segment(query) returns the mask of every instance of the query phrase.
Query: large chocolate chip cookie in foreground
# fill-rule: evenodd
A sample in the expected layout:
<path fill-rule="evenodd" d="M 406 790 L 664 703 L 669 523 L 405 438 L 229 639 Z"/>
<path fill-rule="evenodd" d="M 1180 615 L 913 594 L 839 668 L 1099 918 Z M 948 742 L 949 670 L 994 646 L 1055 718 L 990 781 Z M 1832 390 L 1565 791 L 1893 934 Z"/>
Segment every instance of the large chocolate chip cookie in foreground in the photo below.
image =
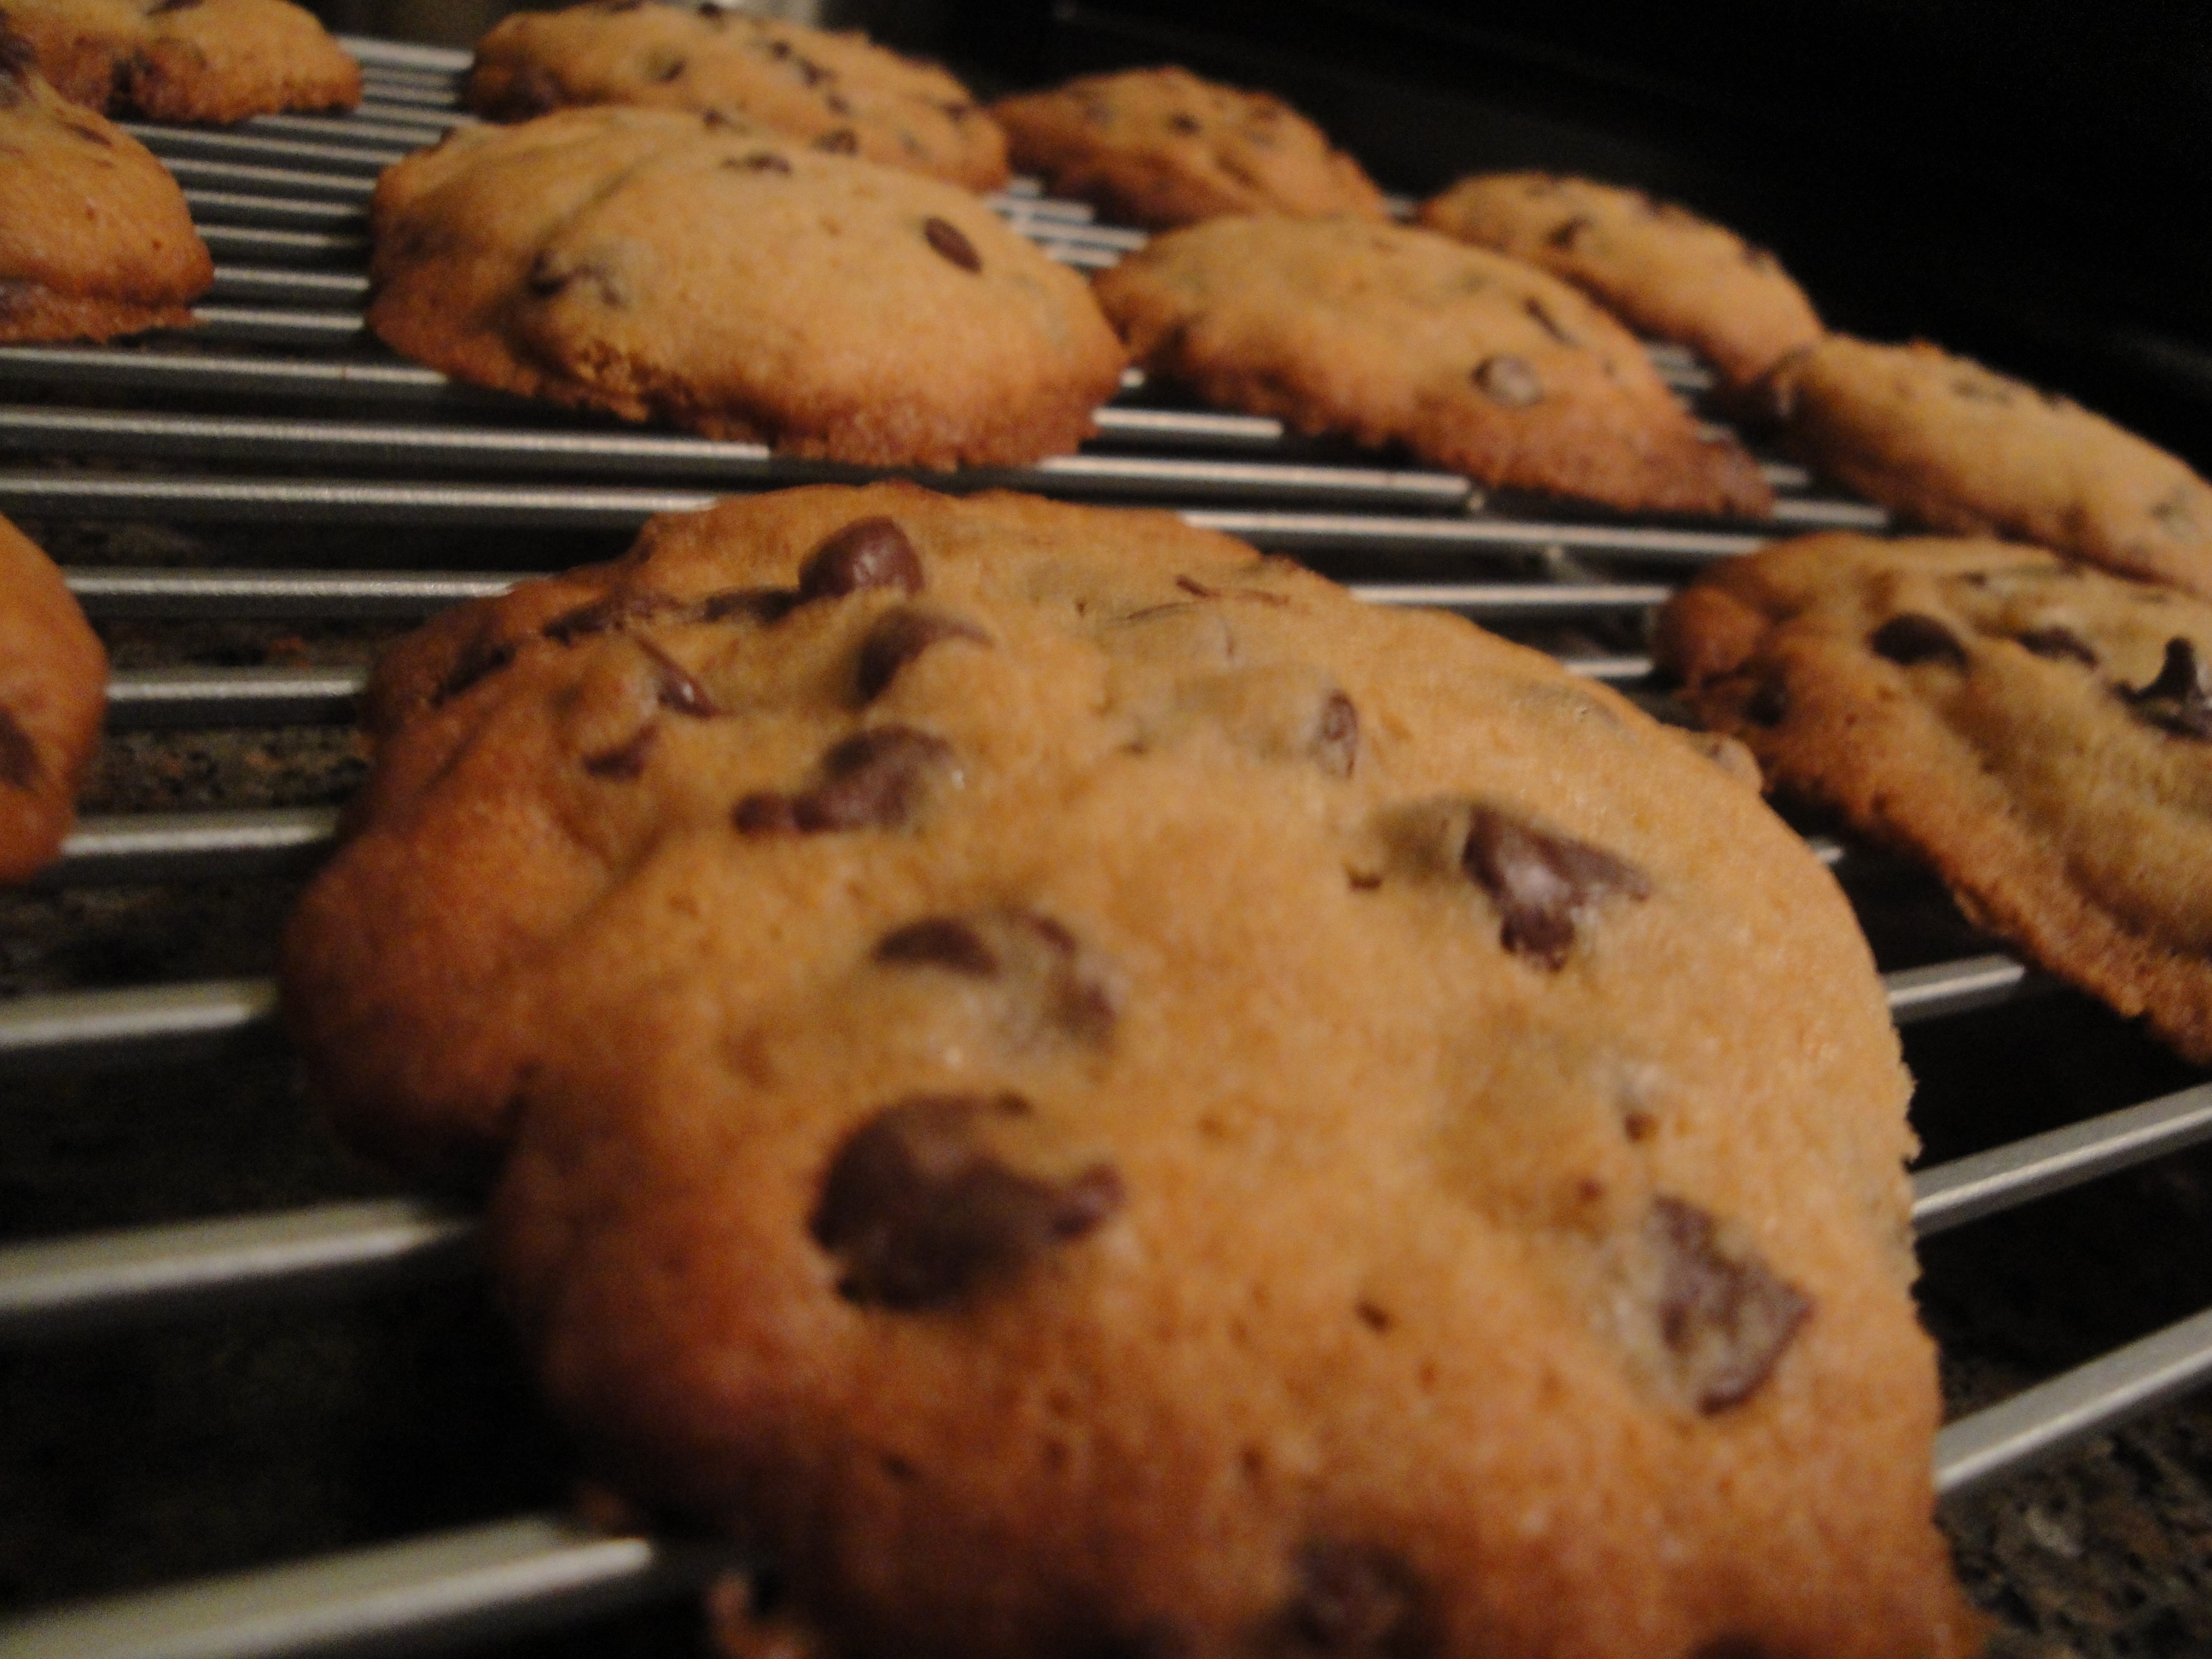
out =
<path fill-rule="evenodd" d="M 407 1159 L 489 1166 L 499 1278 L 555 1404 L 624 1490 L 718 1525 L 774 1557 L 798 1614 L 839 1655 L 1858 1656 L 1964 1655 L 1974 1643 L 1929 1516 L 1935 1375 L 1910 1303 L 1904 1076 L 1872 963 L 1832 881 L 1736 774 L 1606 690 L 1448 616 L 1368 609 L 1318 577 L 1167 517 L 889 486 L 766 495 L 653 522 L 629 557 L 447 613 L 386 660 L 369 705 L 377 766 L 348 844 L 308 894 L 289 935 L 286 1002 L 313 1074 L 359 1139 Z"/>

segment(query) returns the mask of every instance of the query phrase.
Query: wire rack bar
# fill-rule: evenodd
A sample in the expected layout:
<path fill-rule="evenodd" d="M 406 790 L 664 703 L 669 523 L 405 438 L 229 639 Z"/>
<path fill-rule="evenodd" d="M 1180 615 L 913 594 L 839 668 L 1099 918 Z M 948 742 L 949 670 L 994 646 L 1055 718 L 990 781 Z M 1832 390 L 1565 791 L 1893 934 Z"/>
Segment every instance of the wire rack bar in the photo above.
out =
<path fill-rule="evenodd" d="M 387 72 L 402 75 L 450 78 L 465 75 L 471 67 L 474 55 L 467 50 L 392 40 L 382 37 L 342 34 L 336 36 L 337 44 L 371 73 Z"/>
<path fill-rule="evenodd" d="M 2055 982 L 2014 959 L 2002 955 L 1988 955 L 1886 975 L 1892 1018 L 1901 1025 L 2045 994 L 2055 988 Z"/>
<path fill-rule="evenodd" d="M 107 685 L 106 724 L 109 730 L 322 724 L 350 719 L 368 675 L 364 669 L 349 666 L 304 668 L 208 669 L 189 667 L 118 671 L 111 674 Z"/>
<path fill-rule="evenodd" d="M 193 308 L 197 338 L 226 343 L 342 348 L 363 338 L 361 313 L 351 311 L 311 311 L 289 307 L 259 308 L 203 305 Z M 270 249 L 244 249 L 258 257 L 270 257 Z"/>
<path fill-rule="evenodd" d="M 64 572 L 69 587 L 88 615 L 100 618 L 205 619 L 214 617 L 306 619 L 418 618 L 470 599 L 490 597 L 514 585 L 518 577 L 489 573 L 264 571 L 76 567 Z"/>
<path fill-rule="evenodd" d="M 1925 1237 L 2212 1139 L 2212 1085 L 2206 1084 L 1918 1172 L 1913 1176 L 1913 1212 L 1917 1231 Z"/>
<path fill-rule="evenodd" d="M 72 1337 L 145 1319 L 189 1316 L 218 1302 L 226 1309 L 313 1295 L 340 1285 L 349 1295 L 398 1281 L 416 1285 L 476 1269 L 478 1223 L 473 1216 L 426 1199 L 400 1199 L 322 1205 L 285 1212 L 94 1234 L 0 1249 L 0 1340 Z"/>
<path fill-rule="evenodd" d="M 349 203 L 319 201 L 300 198 L 271 197 L 212 189 L 191 188 L 183 192 L 193 216 L 203 229 L 216 224 L 264 225 L 273 228 L 342 228 L 362 234 L 367 222 L 361 208 Z M 366 291 L 367 276 L 349 277 Z M 286 271 L 281 275 L 293 278 L 301 273 Z"/>
<path fill-rule="evenodd" d="M 0 1003 L 0 1076 L 60 1065 L 78 1070 L 146 1065 L 219 1054 L 269 1026 L 276 1012 L 278 994 L 273 980 L 235 979 L 106 991 L 27 996 Z"/>
<path fill-rule="evenodd" d="M 362 300 L 368 291 L 368 277 L 352 273 L 232 264 L 217 265 L 207 297 L 214 300 L 246 299 L 277 302 L 307 301 L 324 307 Z"/>
<path fill-rule="evenodd" d="M 84 817 L 65 842 L 59 858 L 34 878 L 34 885 L 51 887 L 293 874 L 313 869 L 326 854 L 337 830 L 339 813 L 330 808 L 282 808 L 245 811 L 100 816 Z"/>
<path fill-rule="evenodd" d="M 739 1565 L 732 1553 L 720 1547 L 609 1535 L 565 1516 L 546 1514 L 522 1516 L 422 1539 L 69 1607 L 0 1626 L 0 1659 L 299 1659 L 342 1653 L 358 1659 L 457 1644 L 476 1637 L 512 1637 L 628 1606 L 697 1590 L 718 1573 Z"/>
<path fill-rule="evenodd" d="M 222 224 L 201 225 L 200 234 L 212 254 L 219 258 L 232 256 L 304 262 L 325 261 L 361 263 L 369 246 L 365 234 L 284 230 Z M 359 313 L 354 313 L 353 326 L 356 331 L 362 325 Z"/>
<path fill-rule="evenodd" d="M 212 186 L 248 192 L 264 190 L 287 195 L 301 193 L 327 198 L 363 213 L 374 182 L 371 176 L 336 174 L 292 168 L 272 167 L 245 162 L 180 156 L 163 157 L 163 164 L 182 186 Z"/>
<path fill-rule="evenodd" d="M 363 187 L 373 187 L 374 176 L 385 167 L 404 158 L 410 152 L 404 148 L 360 146 L 255 136 L 246 132 L 125 122 L 117 124 L 161 159 L 176 156 L 254 162 L 308 162 L 328 167 L 357 170 Z M 333 124 L 331 137 L 341 136 Z"/>
<path fill-rule="evenodd" d="M 251 118 L 233 131 L 285 140 L 296 137 L 316 140 L 336 134 L 348 140 L 419 148 L 436 142 L 458 122 L 451 116 L 437 120 L 412 114 L 364 114 L 359 110 L 341 117 L 269 115 Z"/>
<path fill-rule="evenodd" d="M 1962 1495 L 2057 1454 L 2212 1382 L 2212 1309 L 2202 1313 L 1945 1427 L 1937 1436 L 1936 1458 L 1936 1491 L 1945 1498 Z"/>

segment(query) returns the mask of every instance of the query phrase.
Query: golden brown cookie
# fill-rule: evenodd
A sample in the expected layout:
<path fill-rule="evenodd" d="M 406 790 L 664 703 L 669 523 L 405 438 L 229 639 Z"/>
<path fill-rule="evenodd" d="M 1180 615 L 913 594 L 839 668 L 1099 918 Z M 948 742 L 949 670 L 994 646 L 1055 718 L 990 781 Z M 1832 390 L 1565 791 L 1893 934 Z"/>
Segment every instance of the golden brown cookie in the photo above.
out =
<path fill-rule="evenodd" d="M 1774 786 L 1835 806 L 1860 830 L 1932 863 L 1971 917 L 2015 943 L 2054 973 L 2148 1024 L 2193 1060 L 2212 1060 L 2212 605 L 2164 588 L 2104 575 L 2036 549 L 1988 541 L 1881 540 L 1833 534 L 1791 542 L 1714 568 L 1674 600 L 1662 617 L 1658 653 L 1707 723 L 1749 744 Z"/>
<path fill-rule="evenodd" d="M 1124 356 L 1084 281 L 1008 228 L 975 196 L 943 182 L 750 133 L 717 115 L 606 107 L 561 112 L 516 127 L 470 128 L 386 171 L 374 195 L 372 329 L 397 349 L 463 380 L 638 419 L 658 417 L 718 437 L 767 440 L 784 453 L 879 465 L 1013 465 L 1071 450 L 1093 429 L 1092 410 L 1116 393 Z"/>
<path fill-rule="evenodd" d="M 1096 279 L 1097 295 L 1140 365 L 1191 384 L 1210 402 L 1283 418 L 1304 432 L 1344 431 L 1364 445 L 1402 441 L 1424 459 L 1498 485 L 1578 497 L 1632 510 L 1761 515 L 1771 508 L 1771 494 L 1751 458 L 1727 435 L 1701 433 L 1625 328 L 1570 287 L 1531 267 L 1430 232 L 1360 220 L 1227 217 L 1162 235 Z"/>
<path fill-rule="evenodd" d="M 90 107 L 171 121 L 233 122 L 258 114 L 289 110 L 351 109 L 361 100 L 362 71 L 310 13 L 283 0 L 5 0 L 5 25 L 32 41 L 42 72 L 66 98 Z"/>
<path fill-rule="evenodd" d="M 1172 228 L 1223 214 L 1356 215 L 1380 220 L 1387 214 L 1382 196 L 1354 158 L 1332 148 L 1322 131 L 1279 99 L 1204 80 L 1179 67 L 1162 67 L 1083 77 L 1054 89 L 1001 99 L 991 109 L 1008 133 L 1017 167 L 1044 174 L 1054 192 L 1089 200 L 1115 217 L 1147 227 Z"/>
<path fill-rule="evenodd" d="M 1864 495 L 1936 530 L 2029 541 L 2129 575 L 2167 583 L 2212 599 L 2212 488 L 2183 461 L 2063 398 L 2006 378 L 1923 342 L 1893 348 L 1832 334 L 1777 369 L 1773 386 L 1792 444 L 1808 460 Z"/>
<path fill-rule="evenodd" d="M 381 664 L 367 705 L 376 761 L 350 839 L 307 896 L 289 933 L 285 1002 L 304 1058 L 358 1139 L 422 1161 L 459 1152 L 496 1171 L 489 1225 L 499 1277 L 556 1405 L 634 1495 L 722 1526 L 773 1559 L 796 1607 L 842 1656 L 1413 1654 L 1449 1659 L 1961 1656 L 1972 1642 L 1929 1515 L 1935 1375 L 1910 1299 L 1904 1078 L 1878 979 L 1834 882 L 1741 781 L 1616 696 L 1447 615 L 1362 607 L 1340 588 L 1171 517 L 888 486 L 784 492 L 654 520 L 628 557 L 448 612 Z"/>
<path fill-rule="evenodd" d="M 0 883 L 22 881 L 47 862 L 58 849 L 72 823 L 78 786 L 99 742 L 104 708 L 106 657 L 54 564 L 7 520 L 0 518 Z"/>
<path fill-rule="evenodd" d="M 480 41 L 466 93 L 469 106 L 499 120 L 525 119 L 566 106 L 610 104 L 709 111 L 823 149 L 932 175 L 975 191 L 995 190 L 1008 179 L 1006 136 L 958 81 L 939 66 L 903 58 L 854 33 L 833 33 L 711 5 L 662 4 L 652 0 L 599 0 L 553 13 L 518 12 L 500 22 Z"/>
<path fill-rule="evenodd" d="M 35 71 L 22 39 L 0 30 L 0 342 L 111 337 L 150 328 L 191 326 L 190 304 L 212 283 L 213 264 L 176 181 L 142 145 L 98 113 L 65 100 Z"/>
<path fill-rule="evenodd" d="M 1540 267 L 1589 292 L 1630 325 L 1652 337 L 1690 345 L 1733 387 L 1748 386 L 1786 356 L 1821 338 L 1823 327 L 1806 296 L 1769 252 L 1673 204 L 1656 200 L 1638 191 L 1540 172 L 1468 176 L 1421 206 L 1419 222 L 1436 230 Z"/>

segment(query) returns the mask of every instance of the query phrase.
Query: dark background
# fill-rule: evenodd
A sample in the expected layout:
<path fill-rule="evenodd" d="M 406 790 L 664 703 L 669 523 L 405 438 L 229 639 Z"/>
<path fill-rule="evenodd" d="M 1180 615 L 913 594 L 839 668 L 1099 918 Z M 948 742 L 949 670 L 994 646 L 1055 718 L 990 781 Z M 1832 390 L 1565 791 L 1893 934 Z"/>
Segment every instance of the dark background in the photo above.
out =
<path fill-rule="evenodd" d="M 1837 328 L 1881 339 L 1923 336 L 2069 393 L 2212 468 L 2212 8 L 2143 0 L 2014 0 L 2008 4 L 1838 0 L 1819 6 L 1705 0 L 1662 6 L 1571 0 L 1524 5 L 1287 0 L 783 0 L 782 8 L 948 61 L 986 94 L 1095 69 L 1169 60 L 1283 94 L 1313 115 L 1390 190 L 1426 194 L 1466 170 L 1528 166 L 1585 172 L 1674 197 L 1776 249 Z M 465 44 L 501 6 L 494 0 L 324 0 L 319 9 L 337 27 Z"/>

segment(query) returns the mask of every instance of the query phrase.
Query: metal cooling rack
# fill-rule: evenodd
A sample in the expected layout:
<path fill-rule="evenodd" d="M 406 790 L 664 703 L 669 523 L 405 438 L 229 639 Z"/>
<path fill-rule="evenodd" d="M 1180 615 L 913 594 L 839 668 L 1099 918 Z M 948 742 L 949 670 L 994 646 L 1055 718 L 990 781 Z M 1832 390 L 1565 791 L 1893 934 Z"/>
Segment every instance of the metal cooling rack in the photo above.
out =
<path fill-rule="evenodd" d="M 219 265 L 198 331 L 120 347 L 0 348 L 0 459 L 116 459 L 127 471 L 0 466 L 0 512 L 46 518 L 617 530 L 732 492 L 861 475 L 853 469 L 779 461 L 765 450 L 564 415 L 456 385 L 364 337 L 366 200 L 380 168 L 470 118 L 455 107 L 465 54 L 354 38 L 368 82 L 362 109 L 348 117 L 270 117 L 222 131 L 132 126 L 178 175 Z M 1699 564 L 1758 545 L 1742 528 L 1521 511 L 1448 474 L 1384 464 L 1286 434 L 1277 421 L 1181 407 L 1133 374 L 1084 453 L 1035 465 L 928 480 L 942 488 L 1014 487 L 1062 497 L 1145 502 L 1326 566 L 1375 603 L 1441 606 L 1493 624 L 1640 616 Z M 3 1659 L 143 1659 L 384 1651 L 514 1632 L 691 1590 L 731 1562 L 714 1548 L 609 1534 L 550 1513 L 46 1612 L 0 1626 Z M 475 1218 L 429 1200 L 394 1199 L 103 1233 L 0 1249 L 0 1340 L 51 1340 L 276 1300 L 326 1300 L 474 1271 Z M 1946 1426 L 1936 1444 L 1936 1486 L 1946 1497 L 1978 1488 L 2212 1380 L 2212 1310 Z M 0 1002 L 0 1078 L 217 1054 L 274 1016 L 276 987 L 259 979 L 155 985 Z M 100 618 L 412 618 L 509 585 L 507 574 L 300 569 L 177 570 L 78 567 L 70 581 L 88 613 Z M 1936 1167 L 1914 1177 L 1916 1226 L 1925 1236 L 2212 1139 L 2212 1085 L 2203 1085 Z M 43 880 L 50 887 L 291 873 L 312 867 L 335 833 L 335 811 L 293 809 L 89 817 Z M 111 686 L 111 728 L 327 724 L 349 720 L 362 673 L 325 668 L 118 672 Z M 1899 1022 L 1942 1018 L 2052 988 L 2008 957 L 1980 955 L 1887 975 Z M 1144 238 L 1018 182 L 992 205 L 1055 257 L 1079 266 L 1109 265 Z M 1881 511 L 1817 489 L 1801 468 L 1770 461 L 1783 529 L 1885 526 Z M 1618 683 L 1641 679 L 1650 663 L 1630 653 L 1565 658 L 1577 671 Z M 1708 383 L 1686 354 L 1655 347 L 1662 374 L 1686 397 Z M 1831 865 L 1864 856 L 1816 838 Z"/>

